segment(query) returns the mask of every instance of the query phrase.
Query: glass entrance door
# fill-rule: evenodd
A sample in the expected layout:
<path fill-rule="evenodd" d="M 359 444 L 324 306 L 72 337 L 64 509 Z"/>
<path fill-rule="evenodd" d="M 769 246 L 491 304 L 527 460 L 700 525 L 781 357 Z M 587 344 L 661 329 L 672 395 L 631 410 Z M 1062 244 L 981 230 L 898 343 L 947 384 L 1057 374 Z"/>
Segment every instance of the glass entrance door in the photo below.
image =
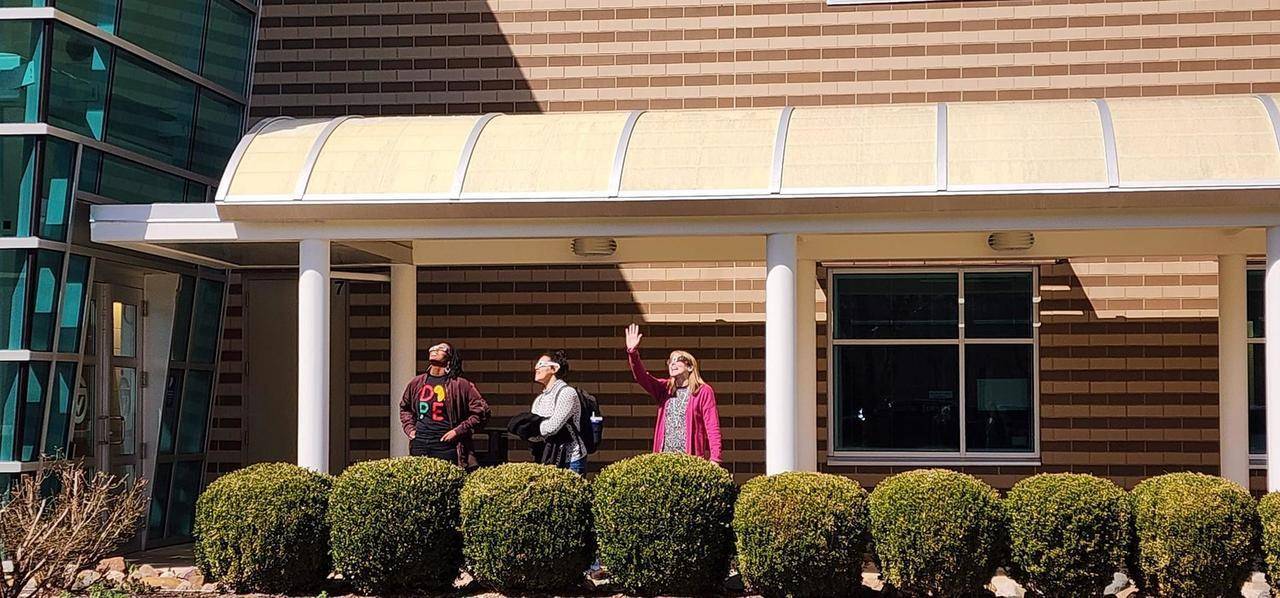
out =
<path fill-rule="evenodd" d="M 96 410 L 99 468 L 132 481 L 140 475 L 141 448 L 141 390 L 145 380 L 142 368 L 142 342 L 143 312 L 142 290 L 134 288 L 114 285 L 100 285 L 97 304 L 99 308 L 96 352 L 98 359 L 99 402 Z"/>

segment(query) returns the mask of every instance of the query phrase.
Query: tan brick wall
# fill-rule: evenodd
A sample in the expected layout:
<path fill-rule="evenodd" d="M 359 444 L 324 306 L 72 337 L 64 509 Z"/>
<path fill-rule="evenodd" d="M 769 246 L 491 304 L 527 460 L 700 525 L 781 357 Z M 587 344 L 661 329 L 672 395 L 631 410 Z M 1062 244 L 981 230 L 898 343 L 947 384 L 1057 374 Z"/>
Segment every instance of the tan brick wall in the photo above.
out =
<path fill-rule="evenodd" d="M 977 2 L 936 1 L 828 7 L 822 0 L 693 2 L 689 0 L 580 1 L 576 0 L 465 0 L 333 2 L 310 0 L 264 0 L 253 101 L 255 115 L 405 114 L 686 108 L 1275 92 L 1280 90 L 1280 8 L 1269 0 L 1000 0 Z"/>
<path fill-rule="evenodd" d="M 227 306 L 224 318 L 218 379 L 216 386 L 210 426 L 210 439 L 206 464 L 206 484 L 221 475 L 244 465 L 243 444 L 244 364 L 244 315 L 243 290 L 240 273 L 233 272 L 228 280 Z"/>

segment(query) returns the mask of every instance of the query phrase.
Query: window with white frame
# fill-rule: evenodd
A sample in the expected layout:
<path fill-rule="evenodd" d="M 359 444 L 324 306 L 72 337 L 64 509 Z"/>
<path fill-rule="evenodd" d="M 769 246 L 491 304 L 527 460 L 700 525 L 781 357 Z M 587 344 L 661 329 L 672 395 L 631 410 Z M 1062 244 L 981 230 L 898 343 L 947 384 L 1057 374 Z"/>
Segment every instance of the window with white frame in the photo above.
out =
<path fill-rule="evenodd" d="M 928 270 L 832 270 L 830 277 L 830 444 L 834 456 L 884 460 L 1029 460 L 1038 454 L 1038 372 L 1036 272 L 1030 269 L 932 269 Z"/>
<path fill-rule="evenodd" d="M 1251 455 L 1262 456 L 1266 454 L 1265 401 L 1265 344 L 1263 312 L 1264 308 L 1263 293 L 1264 270 L 1251 268 L 1247 273 L 1246 283 L 1247 319 L 1247 355 L 1249 371 L 1248 392 L 1249 416 L 1249 450 Z"/>

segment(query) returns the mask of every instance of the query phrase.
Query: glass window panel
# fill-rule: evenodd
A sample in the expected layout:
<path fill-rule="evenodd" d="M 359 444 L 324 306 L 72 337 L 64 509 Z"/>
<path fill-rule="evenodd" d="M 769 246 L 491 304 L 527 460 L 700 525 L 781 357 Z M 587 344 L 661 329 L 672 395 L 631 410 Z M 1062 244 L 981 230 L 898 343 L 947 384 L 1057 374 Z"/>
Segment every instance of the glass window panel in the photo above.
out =
<path fill-rule="evenodd" d="M 208 187 L 209 186 L 191 181 L 187 181 L 185 186 L 184 199 L 185 203 L 205 203 Z"/>
<path fill-rule="evenodd" d="M 71 182 L 76 169 L 76 144 L 50 137 L 45 141 L 44 156 L 44 167 L 42 171 L 42 197 L 39 221 L 39 237 L 57 241 L 65 241 L 67 237 L 68 224 L 72 198 Z"/>
<path fill-rule="evenodd" d="M 57 348 L 58 352 L 79 353 L 81 324 L 84 319 L 85 298 L 87 294 L 90 257 L 72 254 L 68 265 L 66 282 L 63 291 Z"/>
<path fill-rule="evenodd" d="M 105 156 L 102 163 L 98 194 L 125 203 L 172 203 L 181 202 L 184 193 L 185 179 L 114 156 Z"/>
<path fill-rule="evenodd" d="M 21 7 L 42 7 L 46 5 L 44 0 L 0 0 L 0 8 Z"/>
<path fill-rule="evenodd" d="M 36 141 L 33 137 L 12 136 L 0 138 L 0 237 L 30 236 L 31 218 L 35 193 Z"/>
<path fill-rule="evenodd" d="M 171 360 L 176 361 L 186 361 L 190 334 L 191 313 L 194 297 L 195 279 L 190 276 L 181 276 L 180 285 L 178 289 L 175 308 L 175 316 L 171 348 Z"/>
<path fill-rule="evenodd" d="M 0 349 L 22 349 L 25 324 L 28 266 L 28 252 L 21 250 L 0 250 Z"/>
<path fill-rule="evenodd" d="M 103 154 L 96 150 L 86 147 L 82 151 L 78 186 L 78 190 L 91 193 L 97 193 L 102 163 Z"/>
<path fill-rule="evenodd" d="M 112 384 L 111 423 L 118 428 L 112 430 L 112 437 L 121 439 L 119 450 L 121 455 L 134 455 L 136 446 L 135 434 L 138 397 L 137 372 L 135 368 L 127 367 L 114 367 L 113 371 Z"/>
<path fill-rule="evenodd" d="M 75 389 L 77 364 L 73 362 L 60 362 L 55 365 L 52 398 L 50 406 L 45 443 L 44 453 L 50 456 L 65 457 L 68 453 L 68 443 L 71 426 L 71 410 Z"/>
<path fill-rule="evenodd" d="M 168 516 L 170 520 L 168 527 L 168 537 L 187 537 L 191 536 L 195 510 L 195 505 L 200 491 L 202 468 L 202 461 L 182 461 L 175 464 L 174 480 L 172 486 L 172 494 Z"/>
<path fill-rule="evenodd" d="M 110 101 L 110 113 L 108 117 L 107 140 L 120 146 L 177 166 L 185 167 L 189 159 L 195 99 L 195 87 L 191 84 L 181 81 L 134 57 L 121 53 L 116 57 Z"/>
<path fill-rule="evenodd" d="M 916 451 L 957 451 L 959 447 L 958 384 L 958 346 L 838 346 L 834 348 L 836 358 L 835 387 L 836 448 L 843 450 Z"/>
<path fill-rule="evenodd" d="M 213 372 L 198 370 L 189 370 L 187 374 L 181 403 L 177 435 L 177 448 L 179 454 L 199 454 L 204 452 L 206 427 L 213 384 Z"/>
<path fill-rule="evenodd" d="M 1249 380 L 1248 385 L 1249 417 L 1249 448 L 1251 454 L 1266 454 L 1265 385 L 1265 345 L 1260 343 L 1249 343 L 1248 350 Z"/>
<path fill-rule="evenodd" d="M 123 0 L 119 21 L 119 35 L 136 44 L 193 72 L 198 69 L 206 9 L 206 0 Z"/>
<path fill-rule="evenodd" d="M 164 537 L 164 525 L 170 491 L 170 486 L 173 470 L 173 463 L 159 463 L 156 467 L 156 473 L 153 480 L 152 497 L 148 518 L 148 537 L 153 541 Z"/>
<path fill-rule="evenodd" d="M 119 357 L 137 357 L 137 329 L 138 319 L 137 306 L 132 304 L 120 302 L 113 302 L 113 355 Z"/>
<path fill-rule="evenodd" d="M 39 107 L 43 21 L 0 20 L 0 123 L 26 123 L 37 122 L 39 115 Z"/>
<path fill-rule="evenodd" d="M 243 111 L 240 105 L 223 99 L 209 92 L 201 92 L 199 108 L 196 125 L 195 146 L 192 158 L 191 169 L 211 177 L 220 176 L 240 139 L 241 120 Z"/>
<path fill-rule="evenodd" d="M 968 451 L 1007 452 L 1029 452 L 1034 450 L 1034 420 L 1033 347 L 1029 344 L 1017 345 L 969 345 L 965 348 L 966 392 L 966 443 Z"/>
<path fill-rule="evenodd" d="M 965 296 L 964 308 L 965 316 L 965 338 L 1032 338 L 1033 278 L 1031 272 L 968 272 L 964 274 Z"/>
<path fill-rule="evenodd" d="M 178 409 L 183 387 L 183 370 L 175 368 L 170 370 L 166 380 L 166 384 L 160 424 L 158 448 L 159 454 L 173 454 L 175 447 L 175 439 L 178 421 Z"/>
<path fill-rule="evenodd" d="M 57 0 L 57 8 L 66 12 L 100 28 L 109 33 L 115 33 L 115 19 L 117 10 L 117 0 Z"/>
<path fill-rule="evenodd" d="M 37 351 L 52 351 L 56 328 L 58 301 L 64 253 L 46 250 L 38 250 L 36 261 L 36 277 L 35 294 L 31 303 L 31 312 L 30 324 L 31 328 L 30 349 Z"/>
<path fill-rule="evenodd" d="M 251 14 L 227 0 L 213 0 L 211 5 L 203 67 L 203 74 L 209 79 L 224 86 L 233 91 L 244 94 L 247 77 L 249 52 L 252 44 L 253 23 Z"/>
<path fill-rule="evenodd" d="M 86 363 L 81 369 L 81 374 L 78 380 L 71 416 L 73 431 L 71 454 L 72 458 L 83 458 L 92 461 L 96 450 L 94 425 L 95 419 L 95 395 L 96 371 L 95 367 Z"/>
<path fill-rule="evenodd" d="M 45 400 L 50 364 L 46 362 L 31 362 L 27 370 L 27 386 L 25 390 L 25 400 L 22 406 L 21 424 L 19 432 L 20 440 L 20 460 L 25 462 L 36 461 L 40 456 L 39 451 L 45 413 Z"/>
<path fill-rule="evenodd" d="M 18 362 L 0 362 L 0 461 L 14 461 L 15 447 L 17 440 L 17 417 L 19 398 L 21 374 L 25 364 Z"/>
<path fill-rule="evenodd" d="M 1264 297 L 1263 293 L 1265 272 L 1261 270 L 1249 270 L 1247 274 L 1246 283 L 1248 338 L 1265 338 L 1264 319 Z"/>
<path fill-rule="evenodd" d="M 878 274 L 842 274 L 835 277 L 835 296 L 834 317 L 836 321 L 836 339 L 921 339 L 954 338 L 958 337 L 958 276 L 954 273 Z"/>
<path fill-rule="evenodd" d="M 107 93 L 112 50 L 109 45 L 60 24 L 55 26 L 52 38 L 53 48 L 51 71 L 49 82 L 50 90 L 48 117 L 50 123 L 99 140 L 103 138 L 105 104 Z"/>
<path fill-rule="evenodd" d="M 219 343 L 219 326 L 222 313 L 223 282 L 201 279 L 196 284 L 194 319 L 192 333 L 193 337 L 190 352 L 190 360 L 195 363 L 212 364 L 216 360 Z"/>

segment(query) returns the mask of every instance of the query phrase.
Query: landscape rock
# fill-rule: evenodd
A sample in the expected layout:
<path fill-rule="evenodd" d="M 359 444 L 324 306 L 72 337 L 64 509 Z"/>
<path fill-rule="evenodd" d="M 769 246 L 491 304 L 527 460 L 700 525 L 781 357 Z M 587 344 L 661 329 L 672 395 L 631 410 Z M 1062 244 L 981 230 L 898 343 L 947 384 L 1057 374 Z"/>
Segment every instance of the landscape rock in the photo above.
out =
<path fill-rule="evenodd" d="M 102 579 L 103 574 L 95 570 L 83 570 L 77 574 L 75 582 L 73 586 L 73 591 L 81 591 Z"/>
<path fill-rule="evenodd" d="M 1270 598 L 1271 594 L 1270 588 L 1266 581 L 1265 574 L 1256 571 L 1252 576 L 1250 580 L 1245 583 L 1240 594 L 1245 598 Z"/>
<path fill-rule="evenodd" d="M 201 592 L 211 593 L 215 593 L 219 592 L 219 588 L 217 584 L 211 583 L 204 583 L 200 588 Z"/>
<path fill-rule="evenodd" d="M 126 575 L 123 571 L 113 570 L 109 570 L 104 575 L 105 580 L 113 584 L 118 584 L 122 582 L 126 579 Z"/>
<path fill-rule="evenodd" d="M 100 561 L 96 569 L 99 572 L 104 574 L 111 571 L 116 571 L 122 573 L 126 572 L 126 563 L 123 557 L 117 556 L 115 557 L 107 558 Z"/>
<path fill-rule="evenodd" d="M 169 590 L 176 590 L 182 583 L 190 583 L 183 580 L 171 577 L 148 576 L 137 578 L 138 582 L 154 588 Z"/>
<path fill-rule="evenodd" d="M 147 564 L 143 564 L 131 573 L 130 577 L 135 579 L 152 578 L 150 577 L 160 578 L 160 573 L 154 566 Z"/>

